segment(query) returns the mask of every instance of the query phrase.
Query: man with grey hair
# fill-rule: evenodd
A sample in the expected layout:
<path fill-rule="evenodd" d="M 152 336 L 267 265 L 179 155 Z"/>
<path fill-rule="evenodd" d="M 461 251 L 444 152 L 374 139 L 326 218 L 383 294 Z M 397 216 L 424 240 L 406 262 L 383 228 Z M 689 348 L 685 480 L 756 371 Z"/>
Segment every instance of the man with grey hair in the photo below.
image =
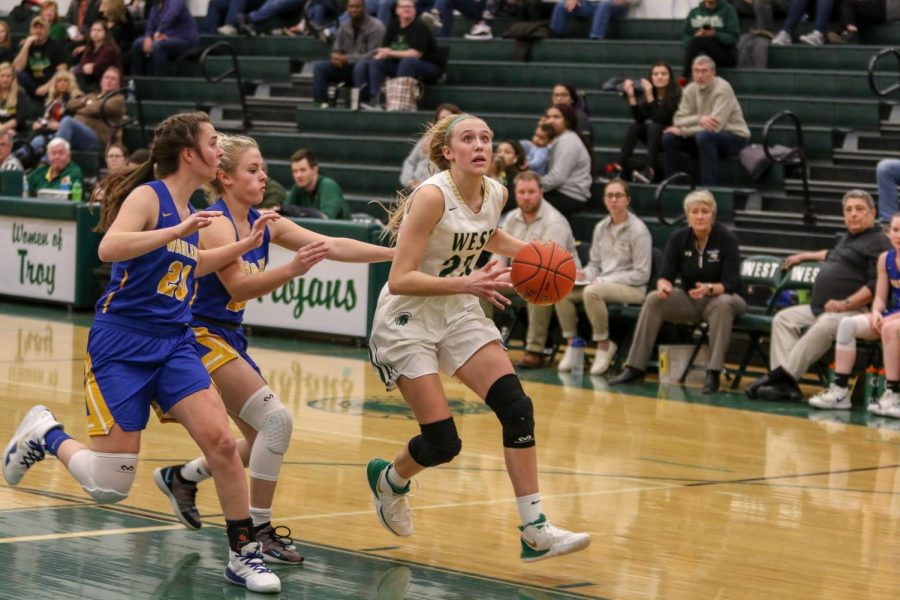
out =
<path fill-rule="evenodd" d="M 28 176 L 29 193 L 36 196 L 39 189 L 72 190 L 83 185 L 83 175 L 80 166 L 71 160 L 71 148 L 69 142 L 62 138 L 54 138 L 47 144 L 47 163 L 43 163 L 33 170 Z"/>
<path fill-rule="evenodd" d="M 673 125 L 665 129 L 662 138 L 665 177 L 669 177 L 676 172 L 679 155 L 683 152 L 699 159 L 700 184 L 705 187 L 715 186 L 718 181 L 719 159 L 736 155 L 749 144 L 750 132 L 743 115 L 741 107 L 730 84 L 716 75 L 716 64 L 710 57 L 704 55 L 694 58 L 692 65 L 693 81 L 684 89 L 681 101 L 673 119 Z"/>
<path fill-rule="evenodd" d="M 0 131 L 0 171 L 9 171 L 13 170 L 20 171 L 24 171 L 23 165 L 17 157 L 12 153 L 13 139 L 13 132 L 9 130 Z"/>
<path fill-rule="evenodd" d="M 787 307 L 775 315 L 771 335 L 770 371 L 745 389 L 747 397 L 771 400 L 800 400 L 802 395 L 797 383 L 813 363 L 826 353 L 834 341 L 841 318 L 865 311 L 873 296 L 877 275 L 876 263 L 879 255 L 892 247 L 882 228 L 875 223 L 876 209 L 872 197 L 865 191 L 851 190 L 844 195 L 842 203 L 844 220 L 847 230 L 833 249 L 792 255 L 784 261 L 784 268 L 788 269 L 803 261 L 819 261 L 823 264 L 813 284 L 810 304 Z"/>

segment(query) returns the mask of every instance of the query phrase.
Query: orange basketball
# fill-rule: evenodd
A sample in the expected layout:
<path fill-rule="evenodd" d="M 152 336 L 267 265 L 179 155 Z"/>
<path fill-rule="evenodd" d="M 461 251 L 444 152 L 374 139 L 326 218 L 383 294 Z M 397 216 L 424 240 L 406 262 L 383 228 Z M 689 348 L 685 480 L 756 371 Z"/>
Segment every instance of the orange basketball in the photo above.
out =
<path fill-rule="evenodd" d="M 517 293 L 527 302 L 538 305 L 553 304 L 566 297 L 573 288 L 576 276 L 576 265 L 573 257 L 565 248 L 553 241 L 533 241 L 521 249 L 513 259 L 511 267 L 511 280 Z"/>

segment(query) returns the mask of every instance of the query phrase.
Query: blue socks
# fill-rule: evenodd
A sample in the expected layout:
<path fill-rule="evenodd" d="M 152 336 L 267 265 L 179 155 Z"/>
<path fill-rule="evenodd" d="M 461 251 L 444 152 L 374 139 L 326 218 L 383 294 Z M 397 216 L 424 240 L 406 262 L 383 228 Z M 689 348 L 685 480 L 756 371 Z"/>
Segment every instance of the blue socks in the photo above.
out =
<path fill-rule="evenodd" d="M 65 433 L 62 426 L 58 427 L 55 427 L 47 432 L 44 437 L 44 445 L 48 452 L 54 456 L 57 456 L 58 449 L 63 442 L 73 438 Z"/>

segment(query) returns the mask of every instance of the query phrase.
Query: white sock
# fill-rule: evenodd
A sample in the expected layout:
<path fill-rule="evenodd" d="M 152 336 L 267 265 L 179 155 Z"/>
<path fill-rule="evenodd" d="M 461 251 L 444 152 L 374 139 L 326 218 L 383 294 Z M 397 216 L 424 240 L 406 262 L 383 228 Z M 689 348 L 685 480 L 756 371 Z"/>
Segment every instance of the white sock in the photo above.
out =
<path fill-rule="evenodd" d="M 535 521 L 542 515 L 542 502 L 540 492 L 516 498 L 517 506 L 522 524 L 526 525 Z"/>
<path fill-rule="evenodd" d="M 398 474 L 392 464 L 387 468 L 386 479 L 396 493 L 405 489 L 409 482 L 409 480 L 402 477 Z"/>
<path fill-rule="evenodd" d="M 186 480 L 198 483 L 203 481 L 212 477 L 212 476 L 208 469 L 204 468 L 202 458 L 197 458 L 185 464 L 180 471 L 181 476 Z"/>
<path fill-rule="evenodd" d="M 272 508 L 256 508 L 250 505 L 249 510 L 254 527 L 257 528 L 271 522 Z"/>

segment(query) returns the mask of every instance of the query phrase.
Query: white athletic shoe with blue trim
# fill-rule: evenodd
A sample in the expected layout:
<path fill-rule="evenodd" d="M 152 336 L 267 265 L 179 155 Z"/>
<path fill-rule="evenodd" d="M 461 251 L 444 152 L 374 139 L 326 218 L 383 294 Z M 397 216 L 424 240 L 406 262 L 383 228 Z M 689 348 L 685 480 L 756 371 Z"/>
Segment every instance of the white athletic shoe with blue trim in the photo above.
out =
<path fill-rule="evenodd" d="M 31 466 L 45 458 L 44 435 L 52 428 L 62 426 L 46 406 L 38 405 L 30 410 L 23 419 L 4 451 L 3 458 L 3 475 L 8 485 L 13 486 L 17 485 Z"/>
<path fill-rule="evenodd" d="M 224 574 L 227 581 L 233 584 L 245 587 L 248 591 L 266 593 L 276 593 L 281 591 L 281 580 L 266 565 L 260 550 L 259 542 L 253 542 L 244 545 L 239 553 L 233 551 L 229 551 L 229 561 Z"/>

